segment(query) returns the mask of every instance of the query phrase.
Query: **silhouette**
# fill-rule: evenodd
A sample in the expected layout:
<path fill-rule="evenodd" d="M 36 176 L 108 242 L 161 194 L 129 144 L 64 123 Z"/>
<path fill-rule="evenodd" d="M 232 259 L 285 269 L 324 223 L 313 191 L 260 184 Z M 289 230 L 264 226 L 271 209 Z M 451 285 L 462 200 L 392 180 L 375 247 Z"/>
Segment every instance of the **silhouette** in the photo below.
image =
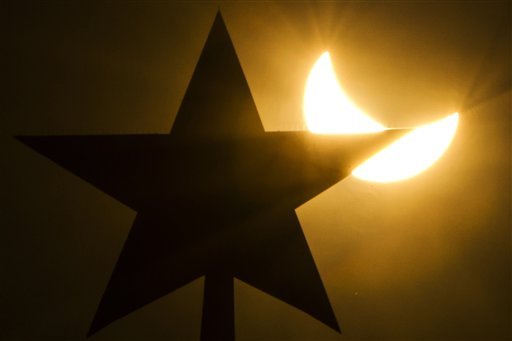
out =
<path fill-rule="evenodd" d="M 90 327 L 89 336 L 122 317 L 204 275 L 205 281 L 201 340 L 235 340 L 233 282 L 235 277 L 303 311 L 335 330 L 340 330 L 294 209 L 346 177 L 354 166 L 400 135 L 402 131 L 389 131 L 379 134 L 346 137 L 314 135 L 307 132 L 265 132 L 222 17 L 218 12 L 170 134 L 63 136 L 18 136 L 20 141 L 138 212 Z"/>

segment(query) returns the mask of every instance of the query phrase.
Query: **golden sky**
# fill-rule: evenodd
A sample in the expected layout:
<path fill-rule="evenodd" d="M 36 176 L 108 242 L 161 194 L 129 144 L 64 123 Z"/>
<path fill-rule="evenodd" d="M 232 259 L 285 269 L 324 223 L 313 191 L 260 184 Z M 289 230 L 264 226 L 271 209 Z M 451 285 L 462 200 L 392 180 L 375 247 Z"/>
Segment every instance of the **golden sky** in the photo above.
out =
<path fill-rule="evenodd" d="M 389 184 L 373 184 L 349 177 L 296 210 L 343 332 L 341 336 L 305 314 L 239 281 L 234 284 L 237 339 L 330 340 L 381 339 L 496 339 L 510 337 L 511 303 L 511 60 L 511 6 L 509 2 L 403 2 L 300 2 L 198 2 L 190 3 L 144 2 L 88 4 L 46 3 L 0 5 L 7 64 L 4 79 L 8 86 L 0 113 L 1 224 L 0 253 L 3 272 L 0 288 L 0 339 L 83 339 L 136 213 L 13 139 L 14 135 L 157 133 L 169 131 L 216 13 L 220 7 L 266 131 L 304 129 L 302 98 L 307 75 L 322 52 L 329 50 L 338 76 L 349 96 L 376 119 L 389 127 L 417 126 L 458 111 L 461 115 L 457 134 L 446 154 L 431 169 L 407 181 Z M 203 280 L 198 280 L 118 321 L 94 336 L 93 340 L 199 338 Z"/>

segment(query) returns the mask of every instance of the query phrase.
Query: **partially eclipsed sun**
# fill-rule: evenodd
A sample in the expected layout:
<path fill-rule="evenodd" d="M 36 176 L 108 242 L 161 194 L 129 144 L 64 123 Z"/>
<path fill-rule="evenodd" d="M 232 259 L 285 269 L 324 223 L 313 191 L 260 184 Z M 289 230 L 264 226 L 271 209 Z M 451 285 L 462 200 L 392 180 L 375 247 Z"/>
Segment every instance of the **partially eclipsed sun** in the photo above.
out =
<path fill-rule="evenodd" d="M 355 134 L 376 132 L 385 130 L 385 127 L 367 115 L 360 109 L 349 99 L 340 86 L 333 69 L 329 53 L 325 52 L 318 60 L 313 67 L 307 80 L 304 97 L 304 111 L 306 123 L 309 130 L 314 133 L 329 134 Z"/>
<path fill-rule="evenodd" d="M 412 177 L 420 173 L 431 166 L 442 156 L 449 146 L 455 134 L 458 123 L 458 113 L 455 113 L 438 121 L 417 128 L 375 155 L 354 170 L 352 174 L 358 178 L 369 181 L 384 183 L 398 181 Z"/>
<path fill-rule="evenodd" d="M 403 180 L 415 176 L 431 166 L 442 156 L 449 146 L 457 130 L 459 114 L 455 113 L 438 121 L 417 128 L 375 155 L 354 170 L 352 174 L 356 177 L 364 180 L 383 183 Z M 325 52 L 314 65 L 307 80 L 304 98 L 304 111 L 307 128 L 314 133 L 327 134 L 350 134 L 373 133 L 388 129 L 374 120 L 351 102 L 340 86 L 332 66 L 329 53 Z"/>

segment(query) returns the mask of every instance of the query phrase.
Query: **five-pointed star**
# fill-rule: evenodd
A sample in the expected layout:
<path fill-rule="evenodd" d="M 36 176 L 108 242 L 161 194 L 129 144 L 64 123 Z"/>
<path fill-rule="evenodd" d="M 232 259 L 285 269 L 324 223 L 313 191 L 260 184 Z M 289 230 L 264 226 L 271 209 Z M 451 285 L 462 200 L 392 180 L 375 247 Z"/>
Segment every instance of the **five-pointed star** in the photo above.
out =
<path fill-rule="evenodd" d="M 218 13 L 170 134 L 18 137 L 21 141 L 138 212 L 92 324 L 90 334 L 131 312 L 202 276 L 206 276 L 202 328 L 202 338 L 233 339 L 233 277 L 237 278 L 304 311 L 332 328 L 340 330 L 294 209 L 347 176 L 355 165 L 398 136 L 396 131 L 357 137 L 320 136 L 304 132 L 265 132 L 237 57 L 222 18 Z"/>

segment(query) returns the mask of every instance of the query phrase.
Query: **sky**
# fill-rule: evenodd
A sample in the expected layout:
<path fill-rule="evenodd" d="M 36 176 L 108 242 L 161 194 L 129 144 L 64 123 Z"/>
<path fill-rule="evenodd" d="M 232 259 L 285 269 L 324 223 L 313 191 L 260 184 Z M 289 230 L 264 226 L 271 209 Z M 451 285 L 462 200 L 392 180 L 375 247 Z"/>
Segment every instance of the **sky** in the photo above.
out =
<path fill-rule="evenodd" d="M 348 95 L 371 116 L 389 127 L 411 127 L 438 119 L 458 110 L 460 116 L 459 128 L 451 147 L 433 167 L 413 179 L 391 184 L 374 184 L 348 177 L 296 210 L 342 331 L 342 336 L 305 314 L 240 281 L 235 282 L 236 335 L 238 340 L 349 340 L 372 339 L 433 340 L 456 339 L 495 340 L 511 338 L 511 55 L 511 4 L 507 2 L 405 2 L 176 2 L 83 3 L 51 2 L 2 3 L 0 9 L 5 84 L 0 115 L 0 220 L 0 256 L 3 272 L 0 284 L 0 340 L 83 340 L 136 213 L 99 190 L 16 141 L 14 135 L 165 133 L 170 129 L 218 8 L 222 12 L 263 124 L 268 131 L 305 129 L 301 102 L 307 76 L 317 58 L 328 49 L 337 75 Z M 112 324 L 90 339 L 99 340 L 199 339 L 203 283 L 201 278 Z"/>

